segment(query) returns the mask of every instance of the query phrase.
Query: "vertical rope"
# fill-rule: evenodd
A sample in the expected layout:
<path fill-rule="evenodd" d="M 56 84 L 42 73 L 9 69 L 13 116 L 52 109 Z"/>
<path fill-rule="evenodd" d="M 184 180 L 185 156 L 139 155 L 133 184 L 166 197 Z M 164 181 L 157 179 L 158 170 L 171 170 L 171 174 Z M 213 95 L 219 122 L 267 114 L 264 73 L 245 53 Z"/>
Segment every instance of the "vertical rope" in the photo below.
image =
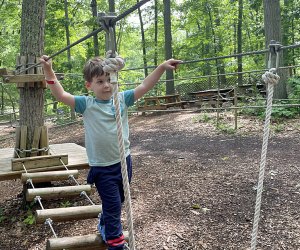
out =
<path fill-rule="evenodd" d="M 259 174 L 258 182 L 257 187 L 257 194 L 256 198 L 255 211 L 253 225 L 251 243 L 251 250 L 255 250 L 256 249 L 258 229 L 259 219 L 260 221 L 261 202 L 263 189 L 263 185 L 265 170 L 268 141 L 270 128 L 270 122 L 272 110 L 272 104 L 274 89 L 274 85 L 279 81 L 279 76 L 272 73 L 273 69 L 269 69 L 271 70 L 263 75 L 263 78 L 266 83 L 268 87 L 267 94 L 267 103 L 265 119 L 264 127 L 263 132 L 263 140 L 261 156 Z"/>
<path fill-rule="evenodd" d="M 118 138 L 119 147 L 121 162 L 121 169 L 123 182 L 123 186 L 125 199 L 125 207 L 127 220 L 127 224 L 129 236 L 129 242 L 130 250 L 135 250 L 135 243 L 133 226 L 131 202 L 130 188 L 129 184 L 127 166 L 125 154 L 125 150 L 123 136 L 122 124 L 120 108 L 120 104 L 118 96 L 118 84 L 113 84 L 113 97 L 116 113 L 117 132 Z"/>
<path fill-rule="evenodd" d="M 257 242 L 258 226 L 260 218 L 261 202 L 262 195 L 263 189 L 264 174 L 265 172 L 266 158 L 268 142 L 270 127 L 270 125 L 269 127 L 272 110 L 272 102 L 274 85 L 270 84 L 268 86 L 268 94 L 267 103 L 266 114 L 263 133 L 263 140 L 261 158 L 260 165 L 258 182 L 257 187 L 257 194 L 256 199 L 255 212 L 253 226 L 252 233 L 251 246 L 251 250 L 255 250 Z"/>

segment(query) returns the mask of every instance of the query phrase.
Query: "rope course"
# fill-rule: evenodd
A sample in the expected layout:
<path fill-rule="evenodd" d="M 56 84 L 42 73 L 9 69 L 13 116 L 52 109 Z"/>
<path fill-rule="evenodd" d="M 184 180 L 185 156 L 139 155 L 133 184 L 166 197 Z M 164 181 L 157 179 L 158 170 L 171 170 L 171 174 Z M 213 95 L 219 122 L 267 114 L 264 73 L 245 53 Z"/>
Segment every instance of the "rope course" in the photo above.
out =
<path fill-rule="evenodd" d="M 50 228 L 55 238 L 58 238 L 53 226 L 53 222 L 51 218 L 47 218 L 45 221 L 45 225 L 46 223 Z M 36 196 L 34 199 L 35 204 L 37 201 L 42 210 L 45 210 L 44 206 L 43 206 L 41 197 L 40 196 Z M 95 205 L 95 204 L 87 194 L 85 191 L 82 191 L 80 195 L 80 196 L 84 196 L 91 204 L 91 205 Z M 26 183 L 31 185 L 30 186 L 34 191 L 35 187 L 31 178 L 27 179 Z M 69 179 L 74 181 L 75 182 L 77 186 L 81 186 L 72 174 L 70 176 L 69 174 Z M 21 162 L 24 171 L 27 175 L 29 173 L 24 163 L 25 162 Z M 63 167 L 64 165 L 65 170 L 69 171 L 68 167 L 65 164 L 62 160 L 63 159 L 59 159 Z M 20 155 L 18 154 L 19 150 L 15 150 L 17 157 L 21 159 Z"/>
<path fill-rule="evenodd" d="M 116 116 L 117 126 L 121 163 L 124 190 L 125 200 L 125 204 L 127 215 L 127 219 L 129 235 L 129 245 L 131 250 L 135 250 L 135 248 L 132 217 L 130 192 L 125 154 L 125 149 L 123 140 L 122 129 L 120 106 L 118 95 L 117 73 L 124 65 L 124 61 L 120 57 L 116 56 L 115 47 L 115 41 L 114 32 L 113 28 L 116 22 L 124 18 L 129 14 L 135 10 L 139 8 L 144 4 L 151 0 L 142 0 L 135 5 L 130 8 L 122 14 L 116 17 L 108 17 L 101 14 L 99 20 L 103 26 L 98 29 L 59 51 L 49 57 L 48 60 L 51 59 L 65 51 L 104 30 L 109 34 L 109 44 L 111 49 L 111 53 L 107 57 L 106 66 L 104 66 L 104 70 L 110 73 L 110 79 L 114 86 L 113 91 L 113 97 L 114 103 L 116 110 Z M 16 71 L 13 73 L 17 74 L 21 74 L 41 64 L 41 62 L 32 64 L 28 67 L 22 70 Z M 56 239 L 57 236 L 53 228 L 51 218 L 47 218 L 45 223 L 49 225 Z M 34 197 L 38 201 L 43 211 L 44 209 L 41 201 L 41 197 Z M 33 181 L 29 179 L 28 181 L 34 190 Z M 69 177 L 75 181 L 78 186 L 79 184 L 75 179 L 73 175 Z M 114 68 L 115 63 L 120 64 L 118 69 Z M 23 162 L 22 165 L 27 174 L 27 170 Z M 22 151 L 20 150 L 15 150 L 17 155 Z M 88 197 L 86 193 L 84 192 L 81 194 Z M 20 66 L 16 66 L 16 70 L 18 70 Z M 90 198 L 87 199 L 93 204 Z M 39 150 L 37 149 L 31 149 L 30 152 L 33 150 Z M 66 165 L 63 166 L 67 169 Z M 113 65 L 112 68 L 109 66 Z M 113 63 L 111 63 L 113 59 Z"/>
<path fill-rule="evenodd" d="M 135 244 L 131 204 L 131 200 L 126 161 L 123 137 L 122 132 L 122 125 L 120 108 L 120 104 L 118 96 L 118 77 L 117 72 L 121 70 L 124 66 L 124 61 L 117 54 L 115 50 L 115 40 L 113 26 L 119 21 L 131 13 L 139 8 L 150 0 L 142 0 L 118 16 L 114 17 L 110 16 L 102 16 L 102 21 L 104 25 L 84 37 L 49 56 L 47 60 L 51 59 L 102 31 L 106 31 L 110 40 L 109 44 L 111 50 L 107 55 L 104 67 L 104 71 L 110 73 L 111 82 L 113 83 L 113 100 L 116 112 L 116 116 L 118 139 L 120 154 L 125 200 L 125 206 L 127 218 L 127 223 L 129 234 L 129 250 L 135 250 Z M 255 250 L 257 245 L 258 227 L 260 216 L 261 204 L 267 151 L 270 128 L 270 122 L 273 104 L 272 103 L 273 99 L 274 85 L 278 83 L 279 79 L 277 73 L 279 69 L 288 68 L 292 67 L 279 67 L 279 52 L 286 49 L 300 48 L 300 42 L 293 45 L 285 46 L 277 43 L 275 44 L 270 44 L 269 48 L 261 50 L 221 56 L 184 61 L 180 64 L 185 64 L 210 61 L 235 57 L 239 57 L 269 53 L 269 71 L 261 76 L 267 85 L 267 97 L 266 114 L 264 127 L 262 148 L 256 198 L 253 226 L 251 237 L 251 250 Z M 40 149 L 34 148 L 29 150 L 19 149 L 15 149 L 16 155 L 20 158 L 19 153 L 29 152 L 48 151 L 49 147 Z M 21 67 L 17 64 L 15 74 L 21 74 L 41 64 L 40 62 L 35 64 L 27 64 L 30 66 L 22 70 L 17 70 Z M 44 221 L 50 228 L 55 238 L 58 238 L 53 226 L 53 222 L 50 217 Z M 121 71 L 137 70 L 148 68 L 155 68 L 158 66 L 150 66 L 146 67 L 128 68 Z M 34 199 L 40 206 L 43 211 L 44 209 L 41 197 L 37 195 Z M 84 190 L 80 195 L 85 197 L 93 206 L 95 204 Z M 271 57 L 276 54 L 276 68 L 271 68 Z M 75 182 L 78 187 L 80 185 L 73 175 L 69 175 L 69 179 Z M 34 189 L 36 189 L 31 178 L 26 181 Z M 286 105 L 276 105 L 276 107 L 289 106 L 299 106 L 299 104 L 290 104 Z M 60 158 L 62 165 L 67 171 L 69 169 Z M 26 174 L 28 172 L 24 163 L 21 164 Z M 184 78 L 180 79 L 165 80 L 163 82 L 177 80 L 187 80 Z M 228 109 L 235 109 L 244 107 L 229 107 Z M 244 72 L 228 73 L 231 74 L 241 74 Z M 174 109 L 170 112 L 182 111 Z M 253 108 L 250 106 L 244 106 L 248 108 Z M 211 108 L 214 110 L 220 109 L 218 108 Z M 196 79 L 196 77 L 189 79 Z M 216 75 L 219 76 L 226 74 Z"/>

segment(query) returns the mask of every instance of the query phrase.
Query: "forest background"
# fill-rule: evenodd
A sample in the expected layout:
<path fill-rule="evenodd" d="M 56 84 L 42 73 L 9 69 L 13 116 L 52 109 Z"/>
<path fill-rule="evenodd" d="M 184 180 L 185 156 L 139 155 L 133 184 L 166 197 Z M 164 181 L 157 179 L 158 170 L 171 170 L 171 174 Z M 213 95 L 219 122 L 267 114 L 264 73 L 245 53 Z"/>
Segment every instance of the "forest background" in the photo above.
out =
<path fill-rule="evenodd" d="M 223 1 L 203 0 L 194 1 L 190 0 L 162 1 L 150 1 L 133 13 L 116 24 L 117 51 L 126 61 L 126 69 L 120 73 L 119 81 L 122 89 L 132 88 L 137 84 L 157 65 L 164 60 L 172 57 L 180 59 L 185 62 L 175 74 L 170 76 L 166 75 L 167 81 L 161 84 L 148 95 L 171 93 L 176 91 L 178 85 L 194 83 L 199 90 L 231 85 L 248 83 L 248 79 L 253 78 L 258 81 L 256 76 L 266 69 L 268 54 L 264 53 L 210 60 L 203 59 L 267 49 L 271 38 L 283 45 L 297 44 L 299 40 L 300 12 L 300 5 L 298 0 L 281 1 L 259 0 L 227 0 Z M 99 27 L 97 13 L 102 12 L 107 13 L 113 1 L 116 14 L 122 13 L 139 1 L 129 0 L 112 1 L 90 0 L 65 0 L 55 1 L 46 1 L 45 34 L 45 54 L 51 55 L 80 39 Z M 54 59 L 54 67 L 57 72 L 66 74 L 63 81 L 64 88 L 74 94 L 82 94 L 86 93 L 82 76 L 82 68 L 86 60 L 94 56 L 104 56 L 106 51 L 105 42 L 105 32 L 101 32 L 96 36 L 92 37 L 58 55 Z M 22 13 L 22 0 L 3 0 L 0 4 L 0 19 L 2 26 L 0 33 L 0 45 L 2 49 L 0 55 L 0 68 L 16 69 L 16 59 L 20 52 L 21 17 Z M 299 59 L 299 49 L 284 50 L 280 55 L 280 66 L 292 66 L 286 70 L 280 72 L 282 80 L 275 97 L 280 98 L 286 98 L 292 94 L 294 98 L 300 91 L 299 82 L 297 78 L 297 66 Z M 2 85 L 1 106 L 2 113 L 12 108 L 17 110 L 19 96 L 18 89 L 13 85 Z M 50 92 L 45 91 L 46 103 L 53 102 Z M 215 81 L 207 80 L 209 76 L 214 76 Z M 248 72 L 238 76 L 236 72 Z M 289 80 L 292 84 L 288 85 Z"/>

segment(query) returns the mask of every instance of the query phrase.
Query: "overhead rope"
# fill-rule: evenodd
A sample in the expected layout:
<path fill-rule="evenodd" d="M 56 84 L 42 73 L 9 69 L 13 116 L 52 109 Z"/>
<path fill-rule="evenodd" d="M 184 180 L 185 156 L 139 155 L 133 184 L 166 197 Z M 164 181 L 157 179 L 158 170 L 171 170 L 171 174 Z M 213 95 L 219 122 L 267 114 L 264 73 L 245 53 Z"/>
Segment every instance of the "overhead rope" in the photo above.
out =
<path fill-rule="evenodd" d="M 229 55 L 212 57 L 207 58 L 203 58 L 191 60 L 184 60 L 179 63 L 181 64 L 185 64 L 210 61 L 221 59 L 225 59 L 235 57 L 239 57 L 252 55 L 256 55 L 269 53 L 270 49 L 269 48 L 261 50 L 253 51 L 252 51 Z M 292 45 L 284 46 L 282 45 L 277 43 L 276 45 L 277 47 L 278 52 L 279 51 L 287 49 L 292 49 L 299 48 L 300 46 L 300 42 L 298 42 Z M 141 70 L 147 68 L 152 69 L 150 68 L 155 68 L 158 66 L 147 66 L 149 67 L 144 67 L 128 68 L 121 71 L 137 70 Z"/>
<path fill-rule="evenodd" d="M 263 188 L 264 177 L 266 161 L 266 158 L 268 143 L 270 127 L 270 122 L 272 110 L 272 101 L 273 97 L 274 85 L 277 84 L 280 78 L 277 74 L 277 72 L 279 65 L 279 50 L 276 44 L 270 44 L 269 62 L 269 66 L 270 70 L 266 72 L 262 75 L 262 79 L 264 80 L 267 85 L 267 103 L 265 119 L 264 127 L 263 132 L 263 141 L 261 155 L 259 174 L 257 186 L 257 193 L 255 207 L 255 212 L 254 216 L 252 233 L 251 240 L 251 250 L 255 250 L 257 244 L 258 226 L 260 218 L 261 203 Z M 276 68 L 271 68 L 271 59 L 275 52 L 276 58 Z"/>
<path fill-rule="evenodd" d="M 55 53 L 49 56 L 47 60 L 49 60 L 60 54 L 78 44 L 97 34 L 102 31 L 103 31 L 103 27 L 99 27 L 101 28 L 95 30 L 89 34 L 80 39 L 73 43 L 69 45 Z M 143 0 L 141 1 L 140 1 L 136 4 L 118 16 L 110 20 L 111 25 L 114 25 L 119 21 L 124 18 L 128 15 L 134 11 L 139 8 L 150 0 Z M 37 62 L 39 63 L 34 64 L 29 67 L 19 71 L 14 71 L 15 75 L 18 75 L 23 73 L 41 64 L 41 62 Z"/>
<path fill-rule="evenodd" d="M 110 17 L 102 15 L 102 25 L 106 26 L 106 30 L 108 35 L 109 44 L 109 50 L 106 55 L 103 65 L 103 70 L 110 74 L 110 81 L 113 85 L 113 103 L 115 107 L 116 116 L 117 130 L 118 141 L 121 163 L 121 170 L 125 200 L 125 207 L 127 219 L 127 224 L 129 236 L 129 250 L 135 250 L 135 243 L 133 225 L 130 189 L 127 168 L 123 135 L 123 129 L 121 117 L 121 111 L 118 90 L 118 73 L 124 66 L 124 61 L 121 57 L 120 58 L 115 50 L 116 49 L 114 30 L 113 26 L 111 26 Z"/>

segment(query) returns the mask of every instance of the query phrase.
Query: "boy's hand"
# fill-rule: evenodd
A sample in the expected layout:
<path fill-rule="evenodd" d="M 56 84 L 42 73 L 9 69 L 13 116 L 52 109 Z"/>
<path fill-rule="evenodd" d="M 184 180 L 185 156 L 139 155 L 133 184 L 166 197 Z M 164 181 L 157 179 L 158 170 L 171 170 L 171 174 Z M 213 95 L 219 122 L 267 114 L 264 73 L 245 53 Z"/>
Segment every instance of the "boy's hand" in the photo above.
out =
<path fill-rule="evenodd" d="M 45 78 L 48 80 L 55 80 L 56 78 L 55 74 L 52 68 L 52 61 L 48 56 L 44 55 L 42 55 L 40 59 L 40 61 L 44 70 Z"/>
<path fill-rule="evenodd" d="M 182 64 L 182 60 L 170 59 L 166 61 L 162 64 L 166 70 L 176 70 L 178 67 L 181 62 Z"/>
<path fill-rule="evenodd" d="M 41 65 L 42 63 L 43 68 L 47 70 L 52 69 L 52 60 L 50 59 L 49 58 L 47 55 L 42 55 L 40 59 Z"/>

